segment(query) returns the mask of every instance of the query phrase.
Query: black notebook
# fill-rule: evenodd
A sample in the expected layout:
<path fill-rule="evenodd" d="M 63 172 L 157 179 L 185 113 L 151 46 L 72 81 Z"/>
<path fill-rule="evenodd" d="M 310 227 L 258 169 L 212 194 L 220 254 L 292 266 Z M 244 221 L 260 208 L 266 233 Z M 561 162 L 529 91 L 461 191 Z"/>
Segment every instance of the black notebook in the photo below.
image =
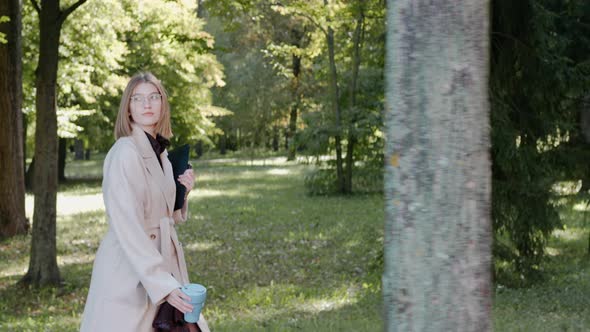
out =
<path fill-rule="evenodd" d="M 174 210 L 182 209 L 184 202 L 184 197 L 186 193 L 187 188 L 178 181 L 178 176 L 184 173 L 187 169 L 192 168 L 189 164 L 189 158 L 190 146 L 187 143 L 168 152 L 168 158 L 172 166 L 174 179 L 176 186 L 176 197 L 174 206 Z"/>

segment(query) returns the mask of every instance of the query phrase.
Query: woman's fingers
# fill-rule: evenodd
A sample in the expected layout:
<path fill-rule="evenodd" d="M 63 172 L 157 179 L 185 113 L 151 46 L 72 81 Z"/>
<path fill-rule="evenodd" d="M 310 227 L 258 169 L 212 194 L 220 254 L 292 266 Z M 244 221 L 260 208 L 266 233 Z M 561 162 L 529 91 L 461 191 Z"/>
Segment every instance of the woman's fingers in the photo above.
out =
<path fill-rule="evenodd" d="M 183 174 L 178 176 L 178 181 L 188 189 L 191 190 L 194 184 L 194 174 L 191 172 L 193 171 L 189 169 Z"/>
<path fill-rule="evenodd" d="M 179 182 L 188 189 L 192 189 L 192 186 L 190 181 L 183 178 L 179 178 Z"/>
<path fill-rule="evenodd" d="M 190 297 L 185 294 L 181 291 L 179 290 L 175 290 L 168 296 L 167 301 L 173 306 L 183 313 L 190 312 L 193 310 L 193 306 L 187 301 L 190 301 Z"/>
<path fill-rule="evenodd" d="M 189 302 L 191 301 L 191 297 L 182 292 L 181 296 L 182 300 L 187 301 L 185 302 Z"/>
<path fill-rule="evenodd" d="M 192 305 L 183 300 L 179 299 L 178 302 L 178 307 L 177 307 L 182 313 L 191 312 L 193 309 Z"/>

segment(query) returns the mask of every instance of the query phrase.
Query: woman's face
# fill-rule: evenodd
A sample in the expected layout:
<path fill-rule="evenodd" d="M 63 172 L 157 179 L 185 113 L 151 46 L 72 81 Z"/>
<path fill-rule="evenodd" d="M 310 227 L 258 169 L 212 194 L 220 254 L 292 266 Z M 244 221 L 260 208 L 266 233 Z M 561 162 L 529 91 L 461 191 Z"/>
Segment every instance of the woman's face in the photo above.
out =
<path fill-rule="evenodd" d="M 161 114 L 162 96 L 154 85 L 150 83 L 140 83 L 134 88 L 130 101 L 130 111 L 133 122 L 137 123 L 139 125 L 145 130 L 151 133 L 152 130 L 158 122 Z"/>

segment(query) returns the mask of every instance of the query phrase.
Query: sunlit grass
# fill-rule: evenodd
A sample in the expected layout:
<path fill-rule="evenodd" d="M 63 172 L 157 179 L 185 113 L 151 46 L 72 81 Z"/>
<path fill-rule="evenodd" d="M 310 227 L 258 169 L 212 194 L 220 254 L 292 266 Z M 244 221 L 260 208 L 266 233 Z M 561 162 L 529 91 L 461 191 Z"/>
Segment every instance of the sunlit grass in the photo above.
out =
<path fill-rule="evenodd" d="M 214 331 L 291 331 L 303 329 L 313 331 L 345 331 L 356 327 L 363 331 L 381 330 L 380 271 L 374 269 L 372 262 L 377 253 L 377 243 L 382 242 L 382 200 L 380 196 L 332 197 L 309 197 L 304 194 L 302 179 L 305 166 L 285 162 L 282 156 L 267 160 L 193 162 L 197 179 L 197 189 L 190 195 L 189 218 L 186 224 L 178 226 L 179 237 L 183 243 L 192 281 L 203 283 L 209 288 L 208 301 L 204 311 Z M 107 227 L 100 189 L 100 178 L 78 180 L 70 178 L 60 189 L 58 196 L 58 232 L 57 237 L 58 261 L 65 284 L 61 289 L 28 290 L 13 286 L 27 270 L 30 237 L 19 237 L 0 243 L 0 331 L 77 331 L 90 279 L 93 257 Z M 81 175 L 86 167 L 94 176 L 101 167 L 101 161 L 71 162 L 68 174 Z M 32 217 L 33 197 L 27 194 L 27 215 Z"/>
<path fill-rule="evenodd" d="M 93 211 L 104 211 L 104 206 L 102 196 L 102 194 L 75 195 L 72 193 L 68 193 L 66 194 L 60 194 L 57 199 L 57 210 L 60 215 L 64 216 Z M 34 206 L 34 196 L 27 193 L 25 201 L 25 209 L 27 217 L 31 218 L 33 216 Z"/>
<path fill-rule="evenodd" d="M 383 198 L 378 195 L 358 195 L 350 197 L 310 197 L 305 195 L 302 180 L 307 168 L 278 156 L 265 161 L 215 159 L 193 162 L 197 179 L 197 189 L 190 195 L 189 220 L 177 228 L 184 247 L 192 281 L 206 284 L 210 294 L 204 312 L 215 331 L 382 331 L 381 270 L 377 262 L 383 242 Z M 29 290 L 14 286 L 27 269 L 31 236 L 20 236 L 0 243 L 0 331 L 77 331 L 89 285 L 93 259 L 101 238 L 107 229 L 100 187 L 100 177 L 81 180 L 71 179 L 60 187 L 58 198 L 58 230 L 57 239 L 58 261 L 65 284 L 59 289 Z M 546 279 L 530 288 L 518 289 L 497 286 L 494 295 L 494 331 L 590 331 L 590 261 L 588 257 L 588 228 L 585 201 L 572 203 L 564 196 L 560 208 L 565 228 L 554 232 L 546 250 L 547 258 L 541 265 Z M 91 174 L 101 169 L 101 161 L 71 162 L 67 174 L 84 175 L 87 168 Z M 27 214 L 32 215 L 32 196 L 27 195 Z"/>

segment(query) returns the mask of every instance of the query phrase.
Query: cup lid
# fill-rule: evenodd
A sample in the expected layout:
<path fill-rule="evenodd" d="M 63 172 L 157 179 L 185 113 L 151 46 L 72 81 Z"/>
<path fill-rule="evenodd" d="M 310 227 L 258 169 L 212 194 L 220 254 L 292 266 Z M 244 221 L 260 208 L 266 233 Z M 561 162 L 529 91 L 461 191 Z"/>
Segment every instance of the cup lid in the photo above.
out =
<path fill-rule="evenodd" d="M 194 292 L 201 293 L 206 292 L 206 288 L 203 285 L 199 284 L 190 283 L 183 286 L 182 289 L 190 292 Z"/>

